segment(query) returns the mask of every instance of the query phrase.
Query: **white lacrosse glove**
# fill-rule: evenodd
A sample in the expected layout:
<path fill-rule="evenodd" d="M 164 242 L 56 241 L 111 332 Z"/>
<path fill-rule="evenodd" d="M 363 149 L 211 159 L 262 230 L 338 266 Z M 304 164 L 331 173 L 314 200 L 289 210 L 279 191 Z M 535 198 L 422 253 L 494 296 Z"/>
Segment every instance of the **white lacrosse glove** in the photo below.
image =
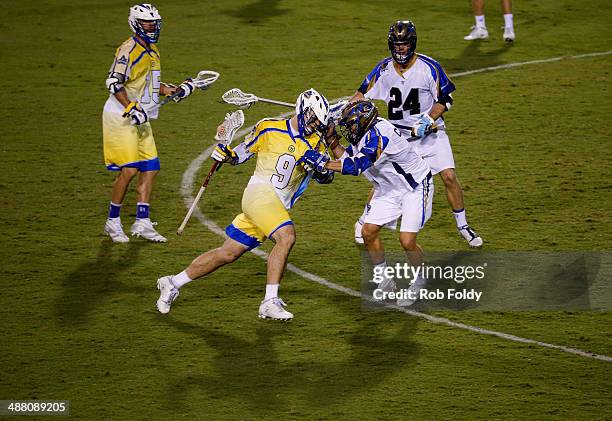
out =
<path fill-rule="evenodd" d="M 222 143 L 219 143 L 212 152 L 211 157 L 214 160 L 221 163 L 232 160 L 235 160 L 237 157 L 237 155 L 231 147 Z"/>
<path fill-rule="evenodd" d="M 433 119 L 428 115 L 430 114 L 425 113 L 418 120 L 416 125 L 412 127 L 412 135 L 418 137 L 424 137 L 432 132 L 435 123 Z"/>
<path fill-rule="evenodd" d="M 176 97 L 172 99 L 174 102 L 178 103 L 192 94 L 195 89 L 195 85 L 192 79 L 188 78 L 176 88 L 182 92 Z"/>
<path fill-rule="evenodd" d="M 123 117 L 132 119 L 130 121 L 130 125 L 140 125 L 145 123 L 149 121 L 149 118 L 146 112 L 142 108 L 138 102 L 131 102 L 124 109 Z"/>

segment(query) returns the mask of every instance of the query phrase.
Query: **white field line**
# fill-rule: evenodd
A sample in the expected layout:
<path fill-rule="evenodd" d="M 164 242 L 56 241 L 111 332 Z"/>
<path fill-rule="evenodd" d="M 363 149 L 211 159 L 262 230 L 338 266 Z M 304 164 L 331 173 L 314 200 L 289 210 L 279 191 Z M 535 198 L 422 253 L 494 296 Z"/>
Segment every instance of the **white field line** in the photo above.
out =
<path fill-rule="evenodd" d="M 448 319 L 427 314 L 412 310 L 397 305 L 385 304 L 388 308 L 427 320 L 431 322 L 500 338 L 511 341 L 543 347 L 602 361 L 612 362 L 612 357 L 581 350 L 576 348 L 553 344 L 477 327 L 452 321 Z M 192 193 L 195 182 L 195 177 L 199 169 L 212 152 L 213 146 L 211 146 L 194 159 L 183 174 L 180 191 L 187 209 L 192 205 L 194 199 Z M 612 50 L 606 52 L 558 57 L 548 59 L 506 64 L 453 74 L 448 76 L 454 77 L 527 65 L 551 62 L 567 59 L 574 59 L 612 54 Z M 361 298 L 366 298 L 358 291 L 335 283 L 297 267 L 292 264 L 288 264 L 286 269 L 306 279 L 351 296 Z M 213 221 L 205 216 L 197 206 L 193 214 L 207 229 L 220 236 L 226 237 L 225 231 Z M 254 249 L 250 252 L 267 261 L 268 253 L 258 249 Z M 237 139 L 251 131 L 252 126 L 241 130 L 236 135 Z M 290 112 L 277 116 L 281 118 L 289 116 Z"/>
<path fill-rule="evenodd" d="M 608 55 L 612 54 L 612 50 L 609 51 L 590 53 L 578 55 L 554 57 L 553 58 L 511 63 L 483 68 L 451 74 L 449 74 L 449 77 L 457 77 L 480 73 L 512 68 L 535 64 L 547 63 L 571 59 L 576 59 Z"/>

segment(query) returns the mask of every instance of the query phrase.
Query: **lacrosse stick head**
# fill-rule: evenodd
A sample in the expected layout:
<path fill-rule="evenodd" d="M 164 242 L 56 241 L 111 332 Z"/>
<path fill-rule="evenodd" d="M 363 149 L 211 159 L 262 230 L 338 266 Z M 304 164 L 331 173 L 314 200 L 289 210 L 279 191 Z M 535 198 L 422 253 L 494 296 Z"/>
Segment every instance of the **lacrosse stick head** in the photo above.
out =
<path fill-rule="evenodd" d="M 197 74 L 196 78 L 192 80 L 196 88 L 203 90 L 206 89 L 218 79 L 220 75 L 218 72 L 207 70 L 202 70 Z"/>
<path fill-rule="evenodd" d="M 258 98 L 253 94 L 245 93 L 238 88 L 233 88 L 225 92 L 222 96 L 222 100 L 227 103 L 243 108 L 248 108 L 254 103 L 258 101 Z"/>
<path fill-rule="evenodd" d="M 215 136 L 215 140 L 222 142 L 228 145 L 230 144 L 237 131 L 244 123 L 244 114 L 242 110 L 238 110 L 227 114 L 222 124 L 217 128 L 217 132 Z"/>

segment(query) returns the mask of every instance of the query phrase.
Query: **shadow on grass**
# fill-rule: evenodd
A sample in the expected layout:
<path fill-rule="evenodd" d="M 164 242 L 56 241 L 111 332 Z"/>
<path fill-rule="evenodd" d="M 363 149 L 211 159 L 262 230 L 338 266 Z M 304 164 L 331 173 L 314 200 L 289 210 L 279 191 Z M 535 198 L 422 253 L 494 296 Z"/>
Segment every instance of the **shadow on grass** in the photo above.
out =
<path fill-rule="evenodd" d="M 339 404 L 352 396 L 374 390 L 391 376 L 397 375 L 399 371 L 415 365 L 419 354 L 419 347 L 411 338 L 417 323 L 415 319 L 400 319 L 389 313 L 364 313 L 354 307 L 354 300 L 343 300 L 355 322 L 332 332 L 324 326 L 309 340 L 300 339 L 306 329 L 311 333 L 315 330 L 292 323 L 261 321 L 256 328 L 256 340 L 249 341 L 221 331 L 169 318 L 163 318 L 170 327 L 203 342 L 215 351 L 211 372 L 175 377 L 164 395 L 171 398 L 165 403 L 172 413 L 186 407 L 184 399 L 196 395 L 210 402 L 211 412 L 199 415 L 211 417 L 229 410 L 219 406 L 236 404 L 235 410 L 244 407 L 261 418 L 275 414 L 312 415 L 308 410 L 322 409 Z M 279 355 L 277 343 L 292 351 Z M 380 328 L 392 326 L 393 333 Z M 330 342 L 327 348 L 318 341 Z M 353 307 L 348 309 L 347 302 Z"/>
<path fill-rule="evenodd" d="M 507 63 L 502 59 L 502 55 L 511 49 L 512 44 L 504 43 L 494 50 L 485 52 L 481 51 L 481 47 L 486 43 L 495 41 L 476 41 L 466 42 L 466 46 L 457 58 L 434 57 L 432 58 L 439 60 L 440 64 L 446 69 L 448 73 L 453 73 L 504 64 Z M 502 42 L 500 36 L 500 43 Z"/>
<path fill-rule="evenodd" d="M 230 12 L 226 12 L 228 15 L 239 19 L 245 23 L 256 24 L 268 19 L 287 14 L 290 11 L 286 9 L 279 9 L 280 0 L 258 0 L 244 7 L 241 7 L 236 10 Z"/>
<path fill-rule="evenodd" d="M 67 327 L 73 326 L 77 327 L 84 325 L 88 322 L 92 312 L 95 312 L 98 307 L 113 294 L 118 293 L 133 292 L 141 294 L 146 290 L 142 287 L 129 286 L 120 281 L 120 275 L 134 265 L 138 260 L 141 248 L 145 245 L 145 241 L 133 241 L 128 244 L 115 244 L 105 238 L 99 248 L 96 259 L 83 263 L 65 277 L 61 282 L 63 292 L 56 303 L 55 314 L 61 325 Z"/>

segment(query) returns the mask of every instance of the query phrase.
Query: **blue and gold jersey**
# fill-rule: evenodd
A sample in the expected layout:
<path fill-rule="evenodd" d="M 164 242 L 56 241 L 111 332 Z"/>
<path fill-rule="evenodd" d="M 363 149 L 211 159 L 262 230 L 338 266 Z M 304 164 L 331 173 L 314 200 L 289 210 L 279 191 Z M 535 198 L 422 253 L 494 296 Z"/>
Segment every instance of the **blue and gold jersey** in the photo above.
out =
<path fill-rule="evenodd" d="M 281 120 L 265 119 L 258 123 L 250 134 L 246 136 L 244 142 L 235 149 L 239 157 L 240 164 L 255 154 L 257 155 L 256 167 L 248 185 L 267 184 L 271 186 L 287 210 L 291 208 L 306 189 L 312 176 L 298 162 L 307 150 L 313 149 L 325 154 L 326 147 L 318 133 L 305 137 L 299 136 L 296 130 L 291 128 L 290 120 Z"/>
<path fill-rule="evenodd" d="M 158 118 L 158 110 L 156 106 L 160 101 L 159 94 L 161 82 L 161 66 L 159 50 L 155 44 L 144 45 L 137 37 L 131 37 L 122 44 L 116 51 L 115 58 L 109 72 L 123 75 L 125 80 L 123 84 L 130 101 L 138 101 L 148 114 L 150 119 Z M 123 113 L 124 108 L 115 97 L 111 94 L 105 105 L 105 111 Z"/>

